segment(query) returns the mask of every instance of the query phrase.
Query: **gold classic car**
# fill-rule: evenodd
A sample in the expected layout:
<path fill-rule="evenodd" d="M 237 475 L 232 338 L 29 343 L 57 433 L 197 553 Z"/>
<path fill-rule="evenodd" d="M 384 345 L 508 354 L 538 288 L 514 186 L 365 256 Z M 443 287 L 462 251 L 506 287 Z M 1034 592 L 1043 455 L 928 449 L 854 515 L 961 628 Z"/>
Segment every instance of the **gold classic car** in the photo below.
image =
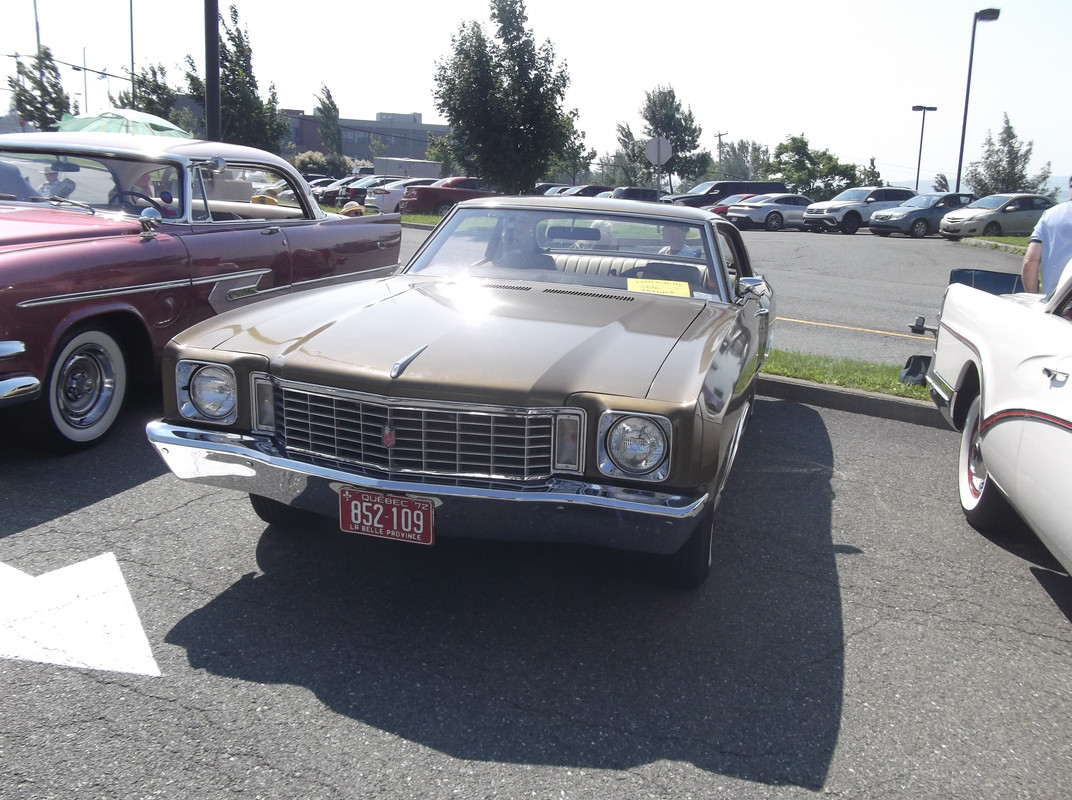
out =
<path fill-rule="evenodd" d="M 743 241 L 733 224 L 700 209 L 612 199 L 500 197 L 461 202 L 446 216 L 406 266 L 393 275 L 263 302 L 209 319 L 176 336 L 164 352 L 165 416 L 146 427 L 149 439 L 177 477 L 249 493 L 255 512 L 266 522 L 300 530 L 314 513 L 335 519 L 341 531 L 427 545 L 447 536 L 592 544 L 650 553 L 660 575 L 672 585 L 697 588 L 710 572 L 716 507 L 751 412 L 757 374 L 770 349 L 774 317 L 773 292 L 763 278 L 754 276 Z"/>

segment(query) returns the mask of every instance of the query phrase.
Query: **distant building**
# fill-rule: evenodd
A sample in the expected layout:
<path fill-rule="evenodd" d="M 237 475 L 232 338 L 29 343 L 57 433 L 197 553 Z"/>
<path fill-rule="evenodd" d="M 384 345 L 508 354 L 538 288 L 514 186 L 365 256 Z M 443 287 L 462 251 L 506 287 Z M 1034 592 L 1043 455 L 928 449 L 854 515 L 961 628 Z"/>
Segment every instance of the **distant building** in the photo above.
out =
<path fill-rule="evenodd" d="M 450 127 L 446 125 L 424 124 L 420 113 L 409 113 L 403 114 L 378 112 L 375 120 L 340 119 L 343 154 L 354 159 L 372 161 L 374 154 L 370 143 L 373 136 L 386 147 L 379 155 L 396 158 L 425 159 L 430 136 L 441 137 L 447 135 Z M 291 130 L 291 138 L 299 151 L 310 150 L 323 150 L 319 119 L 300 110 L 281 109 L 288 119 Z"/>

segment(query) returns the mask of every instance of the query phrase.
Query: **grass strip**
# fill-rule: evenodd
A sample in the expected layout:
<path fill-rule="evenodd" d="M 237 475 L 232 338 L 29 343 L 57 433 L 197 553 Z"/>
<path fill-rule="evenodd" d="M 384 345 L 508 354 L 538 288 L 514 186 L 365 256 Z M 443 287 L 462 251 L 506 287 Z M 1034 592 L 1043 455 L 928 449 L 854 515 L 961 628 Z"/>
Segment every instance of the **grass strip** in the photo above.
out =
<path fill-rule="evenodd" d="M 781 376 L 818 383 L 926 401 L 931 399 L 925 387 L 905 384 L 899 381 L 901 367 L 852 360 L 805 354 L 774 349 L 761 370 L 764 374 Z"/>

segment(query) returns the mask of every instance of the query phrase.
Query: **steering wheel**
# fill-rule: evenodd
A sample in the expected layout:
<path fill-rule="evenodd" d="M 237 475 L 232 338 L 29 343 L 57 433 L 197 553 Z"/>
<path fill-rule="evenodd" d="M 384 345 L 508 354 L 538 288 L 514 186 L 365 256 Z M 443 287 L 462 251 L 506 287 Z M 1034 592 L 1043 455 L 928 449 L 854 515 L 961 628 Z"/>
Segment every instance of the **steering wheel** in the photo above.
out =
<path fill-rule="evenodd" d="M 123 191 L 118 191 L 116 195 L 117 199 L 127 196 L 136 199 L 143 199 L 159 211 L 163 212 L 164 207 L 152 197 L 139 192 L 125 190 Z"/>

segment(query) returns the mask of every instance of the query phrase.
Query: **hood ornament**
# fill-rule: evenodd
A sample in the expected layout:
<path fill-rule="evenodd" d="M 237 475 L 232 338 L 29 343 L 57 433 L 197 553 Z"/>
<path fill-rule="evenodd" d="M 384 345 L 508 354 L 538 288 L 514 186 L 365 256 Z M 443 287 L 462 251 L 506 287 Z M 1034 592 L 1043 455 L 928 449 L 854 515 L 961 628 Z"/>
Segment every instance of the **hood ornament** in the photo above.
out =
<path fill-rule="evenodd" d="M 428 345 L 424 345 L 401 359 L 393 365 L 389 374 L 391 379 L 395 379 L 399 378 L 413 361 L 426 349 Z"/>

